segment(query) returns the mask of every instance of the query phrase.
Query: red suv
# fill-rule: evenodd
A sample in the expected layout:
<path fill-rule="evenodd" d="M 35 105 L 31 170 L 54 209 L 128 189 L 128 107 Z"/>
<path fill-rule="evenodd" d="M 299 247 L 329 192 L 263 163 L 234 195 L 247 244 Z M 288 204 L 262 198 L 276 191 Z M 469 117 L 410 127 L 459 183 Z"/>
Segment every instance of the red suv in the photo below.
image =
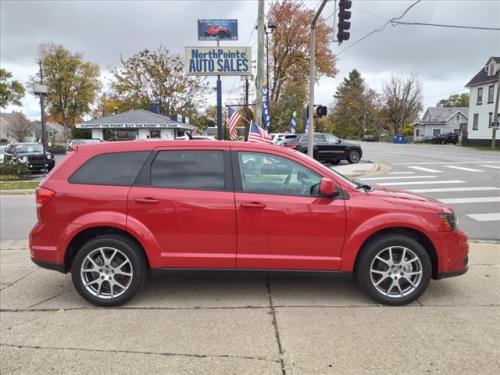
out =
<path fill-rule="evenodd" d="M 78 146 L 50 173 L 37 190 L 38 221 L 29 236 L 32 261 L 43 267 L 71 273 L 75 288 L 89 302 L 103 306 L 119 306 L 131 299 L 143 286 L 149 269 L 195 269 L 333 271 L 353 273 L 364 290 L 377 301 L 391 305 L 406 304 L 418 298 L 426 289 L 430 280 L 463 274 L 467 269 L 468 244 L 466 235 L 456 228 L 455 214 L 451 209 L 432 199 L 408 193 L 368 186 L 349 179 L 296 151 L 279 147 L 238 142 L 190 141 L 169 141 L 147 142 L 134 141 Z"/>

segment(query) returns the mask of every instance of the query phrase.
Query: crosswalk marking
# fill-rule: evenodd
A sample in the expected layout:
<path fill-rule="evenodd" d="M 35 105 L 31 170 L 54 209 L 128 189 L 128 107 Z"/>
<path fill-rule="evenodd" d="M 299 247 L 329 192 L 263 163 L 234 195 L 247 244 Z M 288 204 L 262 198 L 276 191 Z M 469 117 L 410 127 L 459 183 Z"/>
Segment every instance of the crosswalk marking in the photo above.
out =
<path fill-rule="evenodd" d="M 483 203 L 500 202 L 500 196 L 498 197 L 483 197 L 461 198 L 454 198 L 441 199 L 439 200 L 443 203 L 450 204 L 455 204 L 476 203 Z"/>
<path fill-rule="evenodd" d="M 427 175 L 423 176 L 410 176 L 390 177 L 377 177 L 363 178 L 359 178 L 364 181 L 375 180 L 386 180 L 413 179 L 420 179 L 435 178 L 438 176 L 430 175 Z"/>
<path fill-rule="evenodd" d="M 444 167 L 460 170 L 470 172 L 483 172 L 483 170 L 481 170 L 470 168 L 457 166 L 451 165 L 447 165 Z"/>
<path fill-rule="evenodd" d="M 490 187 L 487 186 L 483 187 L 468 187 L 450 188 L 452 187 L 444 188 L 434 188 L 414 189 L 407 190 L 414 193 L 428 193 L 451 192 L 461 192 L 484 191 L 496 191 L 500 190 L 500 188 L 494 187 Z"/>
<path fill-rule="evenodd" d="M 487 213 L 483 214 L 468 214 L 467 216 L 477 221 L 500 221 L 500 213 Z"/>
<path fill-rule="evenodd" d="M 393 172 L 387 173 L 390 175 L 402 175 L 413 174 L 416 172 L 411 172 L 407 171 L 409 172 Z"/>
<path fill-rule="evenodd" d="M 380 185 L 387 186 L 398 186 L 415 185 L 419 185 L 440 184 L 450 184 L 465 183 L 465 181 L 457 180 L 443 180 L 439 181 L 433 180 L 435 181 L 416 181 L 396 182 L 389 182 L 385 183 L 385 182 L 380 183 Z"/>
<path fill-rule="evenodd" d="M 417 166 L 409 166 L 408 168 L 417 170 L 432 173 L 442 173 L 442 171 L 434 169 L 428 168 Z"/>
<path fill-rule="evenodd" d="M 500 169 L 500 166 L 492 165 L 479 165 L 482 167 L 497 169 Z"/>

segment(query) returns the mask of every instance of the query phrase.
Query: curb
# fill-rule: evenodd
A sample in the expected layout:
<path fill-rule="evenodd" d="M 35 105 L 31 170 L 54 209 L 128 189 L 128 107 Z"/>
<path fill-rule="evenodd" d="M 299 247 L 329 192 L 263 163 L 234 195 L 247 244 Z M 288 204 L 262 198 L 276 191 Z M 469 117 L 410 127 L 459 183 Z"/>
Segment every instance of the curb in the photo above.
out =
<path fill-rule="evenodd" d="M 0 190 L 0 196 L 5 195 L 26 195 L 35 194 L 36 190 L 34 189 L 15 189 L 11 190 Z"/>

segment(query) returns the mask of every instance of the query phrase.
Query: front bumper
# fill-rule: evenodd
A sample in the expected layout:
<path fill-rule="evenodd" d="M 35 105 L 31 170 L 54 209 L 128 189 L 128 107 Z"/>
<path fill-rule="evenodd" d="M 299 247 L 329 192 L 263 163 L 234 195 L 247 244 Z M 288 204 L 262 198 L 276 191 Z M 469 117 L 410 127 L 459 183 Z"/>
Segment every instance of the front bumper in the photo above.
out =
<path fill-rule="evenodd" d="M 436 244 L 439 261 L 437 273 L 435 275 L 435 279 L 440 279 L 462 275 L 468 271 L 468 257 L 469 249 L 468 238 L 465 233 L 459 230 L 451 232 L 439 232 L 439 240 Z"/>

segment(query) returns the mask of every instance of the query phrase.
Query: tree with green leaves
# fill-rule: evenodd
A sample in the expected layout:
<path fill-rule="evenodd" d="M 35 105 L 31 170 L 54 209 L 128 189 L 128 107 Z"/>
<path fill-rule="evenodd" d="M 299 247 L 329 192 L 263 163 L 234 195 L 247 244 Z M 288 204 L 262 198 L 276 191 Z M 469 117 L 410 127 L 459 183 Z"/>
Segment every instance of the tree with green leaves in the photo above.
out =
<path fill-rule="evenodd" d="M 160 47 L 154 51 L 146 49 L 127 59 L 121 59 L 122 67 L 113 69 L 113 78 L 111 86 L 115 96 L 127 109 L 149 109 L 152 102 L 159 102 L 160 113 L 164 115 L 181 114 L 192 118 L 197 112 L 199 101 L 197 100 L 207 87 L 201 78 L 185 75 L 183 59 L 178 55 L 171 55 L 165 47 Z"/>
<path fill-rule="evenodd" d="M 468 107 L 469 105 L 469 94 L 467 93 L 464 93 L 460 94 L 454 94 L 449 96 L 448 98 L 442 99 L 437 103 L 437 106 L 444 107 Z"/>
<path fill-rule="evenodd" d="M 379 135 L 381 125 L 380 116 L 380 97 L 375 91 L 368 88 L 359 72 L 354 68 L 339 86 L 334 96 L 335 102 L 332 112 L 331 117 L 336 135 L 343 138 L 359 138 L 366 134 L 370 134 Z"/>
<path fill-rule="evenodd" d="M 304 112 L 307 93 L 306 92 L 306 81 L 289 81 L 286 85 L 280 99 L 276 102 L 272 103 L 271 109 L 272 115 L 272 132 L 288 132 L 291 119 L 294 112 L 296 111 L 298 123 L 301 124 L 304 117 Z M 298 132 L 301 127 L 298 127 Z"/>
<path fill-rule="evenodd" d="M 74 125 L 75 121 L 91 111 L 91 106 L 94 102 L 100 88 L 100 70 L 98 65 L 93 63 L 84 61 L 82 54 L 72 52 L 66 49 L 61 45 L 51 43 L 40 46 L 39 55 L 42 66 L 44 78 L 44 82 L 48 87 L 47 103 L 50 114 L 61 119 L 64 127 L 64 139 L 67 140 L 68 136 L 68 126 Z M 40 77 L 30 77 L 30 87 L 40 82 Z"/>
<path fill-rule="evenodd" d="M 23 98 L 25 91 L 23 85 L 18 81 L 12 79 L 12 73 L 0 67 L 0 108 L 6 108 L 10 104 L 17 105 L 21 105 L 21 99 Z"/>

